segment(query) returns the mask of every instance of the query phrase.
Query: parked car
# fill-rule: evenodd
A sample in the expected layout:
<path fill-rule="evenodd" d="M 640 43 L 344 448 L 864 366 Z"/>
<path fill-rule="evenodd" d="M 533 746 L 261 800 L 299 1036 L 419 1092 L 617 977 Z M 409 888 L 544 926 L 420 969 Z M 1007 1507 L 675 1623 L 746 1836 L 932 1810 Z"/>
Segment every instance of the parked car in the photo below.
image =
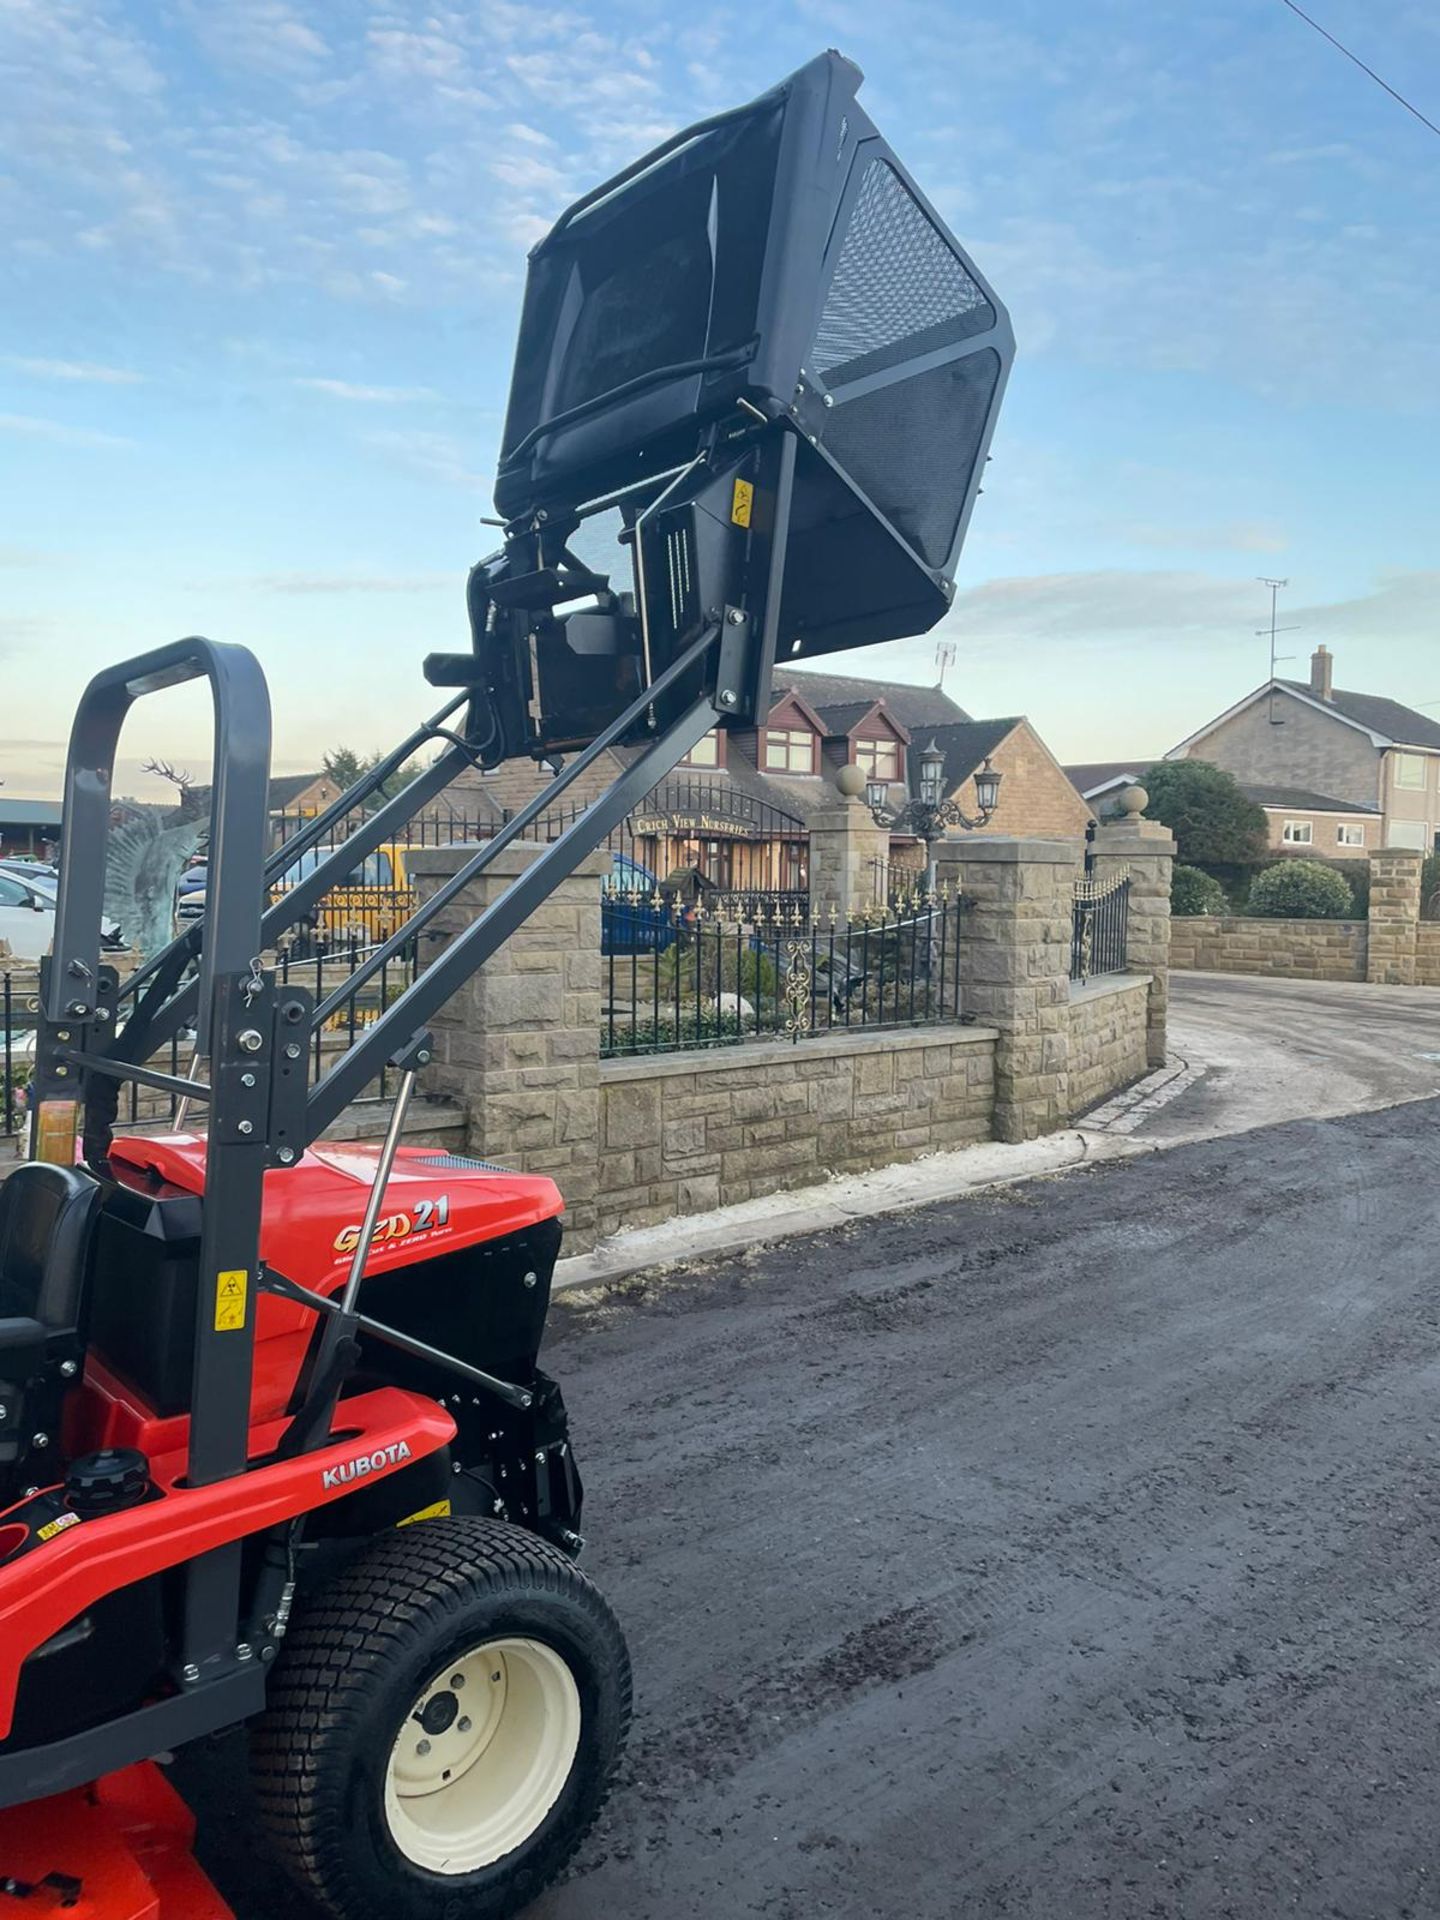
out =
<path fill-rule="evenodd" d="M 38 870 L 23 877 L 12 867 L 0 866 L 0 938 L 8 942 L 13 958 L 24 961 L 36 961 L 49 952 L 53 938 L 57 898 L 57 882 L 40 874 Z M 107 919 L 102 925 L 102 937 L 111 947 L 122 945 L 118 924 Z"/>
<path fill-rule="evenodd" d="M 22 880 L 9 869 L 0 871 L 0 937 L 8 943 L 11 953 L 15 958 L 27 961 L 37 960 L 49 950 L 54 932 L 54 896 L 42 893 L 33 883 Z"/>
<path fill-rule="evenodd" d="M 32 877 L 48 880 L 53 888 L 59 881 L 59 868 L 51 862 L 14 857 L 0 858 L 0 871 L 12 872 L 22 879 Z"/>
<path fill-rule="evenodd" d="M 654 874 L 627 856 L 616 854 L 609 876 L 602 882 L 601 950 L 603 954 L 662 953 L 676 940 L 675 918 L 668 904 L 654 904 L 660 886 Z"/>

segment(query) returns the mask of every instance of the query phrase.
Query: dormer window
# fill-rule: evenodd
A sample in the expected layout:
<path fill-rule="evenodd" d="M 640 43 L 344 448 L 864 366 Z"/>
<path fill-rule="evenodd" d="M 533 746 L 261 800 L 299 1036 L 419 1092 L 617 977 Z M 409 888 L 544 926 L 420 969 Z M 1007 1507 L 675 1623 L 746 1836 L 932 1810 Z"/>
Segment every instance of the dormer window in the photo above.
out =
<path fill-rule="evenodd" d="M 867 775 L 867 781 L 874 782 L 892 783 L 900 778 L 900 747 L 898 741 L 878 739 L 857 740 L 854 747 L 855 763 Z"/>
<path fill-rule="evenodd" d="M 764 741 L 764 767 L 766 771 L 808 775 L 815 773 L 815 735 L 808 729 L 772 729 L 766 729 Z"/>

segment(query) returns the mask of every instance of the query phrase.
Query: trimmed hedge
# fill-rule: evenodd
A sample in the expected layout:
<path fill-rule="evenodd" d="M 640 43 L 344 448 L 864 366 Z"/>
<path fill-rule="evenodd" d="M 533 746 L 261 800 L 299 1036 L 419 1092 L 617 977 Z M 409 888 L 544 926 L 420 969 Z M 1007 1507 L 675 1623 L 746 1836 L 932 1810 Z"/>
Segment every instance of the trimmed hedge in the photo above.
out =
<path fill-rule="evenodd" d="M 1343 920 L 1352 917 L 1355 908 L 1354 893 L 1348 881 L 1335 868 L 1315 859 L 1287 859 L 1257 875 L 1250 889 L 1247 907 L 1252 917 Z"/>
<path fill-rule="evenodd" d="M 1226 894 L 1219 881 L 1199 868 L 1181 863 L 1174 866 L 1172 874 L 1171 911 L 1174 917 L 1222 916 L 1230 911 Z"/>

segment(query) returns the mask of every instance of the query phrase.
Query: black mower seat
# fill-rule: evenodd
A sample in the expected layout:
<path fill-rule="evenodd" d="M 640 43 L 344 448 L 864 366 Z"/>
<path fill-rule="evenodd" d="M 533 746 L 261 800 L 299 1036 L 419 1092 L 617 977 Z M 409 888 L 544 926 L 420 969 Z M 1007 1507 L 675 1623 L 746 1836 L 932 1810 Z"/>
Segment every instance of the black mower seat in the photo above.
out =
<path fill-rule="evenodd" d="M 33 1162 L 18 1167 L 0 1186 L 0 1319 L 27 1318 L 38 1322 L 49 1333 L 69 1331 L 78 1327 L 81 1315 L 89 1242 L 101 1191 L 97 1180 L 79 1168 Z"/>
<path fill-rule="evenodd" d="M 56 1470 L 54 1438 L 59 1432 L 66 1379 L 74 1377 L 83 1356 L 81 1328 L 91 1233 L 101 1193 L 97 1180 L 79 1169 L 43 1163 L 25 1163 L 0 1184 L 0 1505 L 8 1507 L 29 1483 L 43 1484 Z"/>

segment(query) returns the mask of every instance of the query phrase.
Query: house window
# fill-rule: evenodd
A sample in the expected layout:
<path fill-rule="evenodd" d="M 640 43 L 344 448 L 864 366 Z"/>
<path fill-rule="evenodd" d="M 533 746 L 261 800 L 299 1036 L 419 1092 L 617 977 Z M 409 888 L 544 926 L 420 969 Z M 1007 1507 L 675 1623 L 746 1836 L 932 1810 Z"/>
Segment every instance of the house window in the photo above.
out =
<path fill-rule="evenodd" d="M 1339 824 L 1337 828 L 1337 844 L 1346 847 L 1365 847 L 1365 830 L 1361 825 Z"/>
<path fill-rule="evenodd" d="M 1426 763 L 1423 755 L 1398 753 L 1394 757 L 1394 783 L 1399 789 L 1424 790 L 1426 783 Z"/>
<path fill-rule="evenodd" d="M 815 737 L 808 729 L 768 729 L 765 738 L 764 770 L 806 774 L 813 774 Z"/>
<path fill-rule="evenodd" d="M 1429 843 L 1430 833 L 1423 821 L 1395 821 L 1390 824 L 1386 834 L 1386 845 L 1392 848 L 1425 851 Z"/>
<path fill-rule="evenodd" d="M 1308 820 L 1287 820 L 1283 823 L 1282 840 L 1285 845 L 1310 845 L 1313 841 L 1313 823 Z"/>
<path fill-rule="evenodd" d="M 900 771 L 898 742 L 875 739 L 857 741 L 855 745 L 855 764 L 865 772 L 868 780 L 889 783 L 898 780 Z"/>
<path fill-rule="evenodd" d="M 693 747 L 680 764 L 701 767 L 716 768 L 719 764 L 719 741 L 718 732 L 712 729 Z"/>

